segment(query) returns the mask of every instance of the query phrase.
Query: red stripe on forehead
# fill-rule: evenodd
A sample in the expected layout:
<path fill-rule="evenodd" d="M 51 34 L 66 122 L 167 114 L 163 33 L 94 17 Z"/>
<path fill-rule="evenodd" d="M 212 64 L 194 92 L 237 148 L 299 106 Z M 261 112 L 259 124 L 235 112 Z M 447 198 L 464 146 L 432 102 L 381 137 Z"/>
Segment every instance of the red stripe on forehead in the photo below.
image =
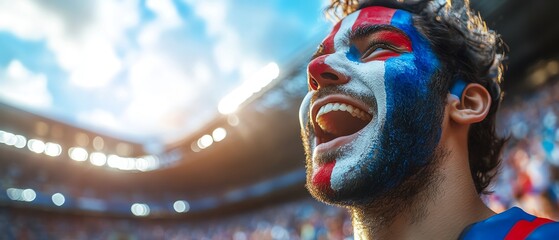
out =
<path fill-rule="evenodd" d="M 340 28 L 342 21 L 339 21 L 334 27 L 330 34 L 325 38 L 322 44 L 322 53 L 328 54 L 334 52 L 334 39 L 336 35 Z"/>
<path fill-rule="evenodd" d="M 361 10 L 353 26 L 352 27 L 352 31 L 359 27 L 364 26 L 372 25 L 387 24 L 387 25 L 391 23 L 393 15 L 398 10 L 384 7 L 375 6 L 371 7 L 368 7 Z"/>

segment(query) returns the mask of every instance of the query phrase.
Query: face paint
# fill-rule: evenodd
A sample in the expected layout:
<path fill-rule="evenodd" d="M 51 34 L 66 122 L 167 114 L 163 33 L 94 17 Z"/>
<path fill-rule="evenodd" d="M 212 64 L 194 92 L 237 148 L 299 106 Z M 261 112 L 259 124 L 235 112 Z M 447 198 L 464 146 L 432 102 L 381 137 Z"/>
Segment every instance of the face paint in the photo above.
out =
<path fill-rule="evenodd" d="M 373 198 L 396 186 L 427 163 L 438 143 L 441 121 L 440 111 L 442 104 L 429 87 L 439 64 L 427 41 L 413 25 L 412 15 L 406 11 L 380 7 L 369 7 L 349 15 L 337 24 L 321 45 L 321 52 L 308 66 L 310 91 L 301 106 L 300 115 L 302 134 L 307 156 L 307 187 L 314 196 L 326 202 L 341 203 Z"/>

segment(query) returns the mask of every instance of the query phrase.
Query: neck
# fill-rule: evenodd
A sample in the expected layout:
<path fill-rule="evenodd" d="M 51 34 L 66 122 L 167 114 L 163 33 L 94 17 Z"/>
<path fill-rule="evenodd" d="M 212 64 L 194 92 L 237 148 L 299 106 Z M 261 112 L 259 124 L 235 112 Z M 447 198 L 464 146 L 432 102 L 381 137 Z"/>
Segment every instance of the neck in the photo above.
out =
<path fill-rule="evenodd" d="M 476 191 L 475 186 L 471 177 L 467 157 L 467 151 L 463 152 L 459 151 L 442 155 L 436 171 L 425 186 L 411 199 L 404 199 L 400 200 L 388 199 L 379 201 L 367 206 L 356 206 L 350 207 L 353 221 L 355 240 L 372 239 L 457 239 L 464 228 L 473 223 L 487 218 L 495 214 L 481 201 Z M 410 181 L 425 181 L 422 176 Z"/>

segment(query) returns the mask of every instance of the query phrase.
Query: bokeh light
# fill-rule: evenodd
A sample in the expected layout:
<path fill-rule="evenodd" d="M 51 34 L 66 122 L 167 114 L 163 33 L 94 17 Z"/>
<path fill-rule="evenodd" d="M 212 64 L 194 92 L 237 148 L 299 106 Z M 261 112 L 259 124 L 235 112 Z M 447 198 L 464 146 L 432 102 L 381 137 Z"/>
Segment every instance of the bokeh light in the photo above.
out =
<path fill-rule="evenodd" d="M 51 198 L 53 203 L 57 206 L 62 206 L 65 202 L 65 198 L 63 194 L 59 193 L 54 193 L 56 194 L 53 194 Z"/>
<path fill-rule="evenodd" d="M 213 140 L 212 136 L 208 135 L 203 135 L 198 141 L 198 146 L 200 149 L 204 149 L 212 145 L 214 140 Z"/>
<path fill-rule="evenodd" d="M 178 200 L 174 202 L 173 207 L 176 212 L 180 213 L 184 213 L 189 211 L 190 209 L 190 204 L 186 201 L 182 200 Z"/>
<path fill-rule="evenodd" d="M 49 142 L 45 144 L 45 154 L 49 156 L 54 157 L 61 155 L 62 151 L 62 147 L 58 144 Z"/>
<path fill-rule="evenodd" d="M 28 142 L 28 149 L 33 152 L 38 153 L 42 153 L 44 152 L 46 147 L 44 142 L 40 140 L 36 139 L 30 139 Z"/>
<path fill-rule="evenodd" d="M 150 209 L 148 205 L 147 204 L 139 203 L 134 203 L 131 207 L 131 211 L 133 215 L 138 216 L 148 216 L 150 213 Z"/>
<path fill-rule="evenodd" d="M 95 165 L 96 166 L 102 166 L 106 164 L 107 160 L 107 158 L 105 154 L 100 152 L 94 152 L 90 154 L 90 160 L 91 164 Z"/>
<path fill-rule="evenodd" d="M 88 157 L 88 153 L 84 148 L 76 147 L 71 147 L 68 152 L 71 159 L 75 160 L 76 161 L 86 161 Z"/>
<path fill-rule="evenodd" d="M 216 128 L 212 133 L 213 140 L 216 142 L 219 142 L 223 140 L 227 135 L 227 131 L 223 128 Z"/>

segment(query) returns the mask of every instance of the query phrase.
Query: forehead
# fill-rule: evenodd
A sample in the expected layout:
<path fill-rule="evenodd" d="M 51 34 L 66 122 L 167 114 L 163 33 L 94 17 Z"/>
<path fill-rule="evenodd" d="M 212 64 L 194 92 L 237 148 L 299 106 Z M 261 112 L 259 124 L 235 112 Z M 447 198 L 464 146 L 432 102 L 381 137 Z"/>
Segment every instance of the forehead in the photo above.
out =
<path fill-rule="evenodd" d="M 341 38 L 350 36 L 353 31 L 362 28 L 377 25 L 391 25 L 398 28 L 406 27 L 407 28 L 412 25 L 411 17 L 411 13 L 403 10 L 377 6 L 371 6 L 373 7 L 368 7 L 355 12 L 347 16 L 337 23 L 327 37 L 323 40 L 322 44 L 323 52 L 333 52 L 335 47 L 335 42 Z"/>

